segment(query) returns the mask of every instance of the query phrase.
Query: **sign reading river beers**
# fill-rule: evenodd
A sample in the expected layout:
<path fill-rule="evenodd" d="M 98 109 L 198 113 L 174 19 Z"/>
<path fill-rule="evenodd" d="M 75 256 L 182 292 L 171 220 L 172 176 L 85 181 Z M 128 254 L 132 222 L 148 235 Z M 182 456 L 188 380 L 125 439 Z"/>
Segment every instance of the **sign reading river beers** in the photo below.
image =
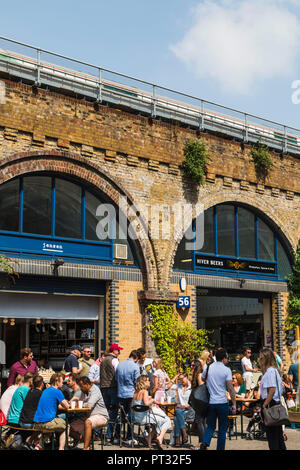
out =
<path fill-rule="evenodd" d="M 197 254 L 196 254 L 195 258 L 195 262 L 196 268 L 201 268 L 205 269 L 207 268 L 225 270 L 238 272 L 238 271 L 255 273 L 259 274 L 263 274 L 276 275 L 276 268 L 275 263 L 269 262 L 262 262 L 254 260 L 253 261 L 245 260 L 241 260 L 227 258 L 217 257 L 213 257 Z"/>

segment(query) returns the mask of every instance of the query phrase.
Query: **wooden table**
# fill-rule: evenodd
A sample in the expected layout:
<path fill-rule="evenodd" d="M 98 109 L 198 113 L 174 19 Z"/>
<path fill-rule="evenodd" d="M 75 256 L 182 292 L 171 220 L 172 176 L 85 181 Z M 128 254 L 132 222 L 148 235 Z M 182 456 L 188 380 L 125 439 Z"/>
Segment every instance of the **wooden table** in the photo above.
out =
<path fill-rule="evenodd" d="M 92 409 L 90 408 L 79 408 L 78 406 L 74 408 L 65 408 L 61 406 L 59 406 L 58 409 L 59 412 L 67 414 L 66 415 L 66 440 L 65 449 L 69 449 L 68 435 L 69 419 L 69 415 L 75 413 L 73 414 L 87 413 L 92 411 Z"/>
<path fill-rule="evenodd" d="M 242 406 L 241 407 L 241 436 L 242 440 L 244 436 L 243 427 L 243 403 L 247 402 L 251 403 L 260 401 L 259 399 L 249 398 L 243 397 L 245 398 L 237 397 L 236 398 L 236 403 L 241 402 Z"/>
<path fill-rule="evenodd" d="M 168 402 L 158 403 L 157 401 L 157 403 L 166 413 L 168 417 L 174 418 L 175 416 L 176 408 L 178 404 L 177 402 Z"/>

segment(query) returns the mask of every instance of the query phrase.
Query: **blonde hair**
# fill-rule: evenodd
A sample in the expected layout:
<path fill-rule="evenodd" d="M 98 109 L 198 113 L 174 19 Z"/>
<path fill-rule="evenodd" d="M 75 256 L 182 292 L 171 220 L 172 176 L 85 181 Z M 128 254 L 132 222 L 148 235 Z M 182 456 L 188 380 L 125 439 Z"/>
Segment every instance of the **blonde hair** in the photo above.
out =
<path fill-rule="evenodd" d="M 163 361 L 161 358 L 157 358 L 152 361 L 156 363 L 156 369 L 159 369 L 164 370 Z"/>
<path fill-rule="evenodd" d="M 263 365 L 261 362 L 261 369 L 263 373 L 264 374 L 268 368 L 272 367 L 278 370 L 278 368 L 275 355 L 273 351 L 270 348 L 264 347 L 260 350 L 260 355 L 261 353 L 264 358 Z"/>
<path fill-rule="evenodd" d="M 147 390 L 149 387 L 148 383 L 147 385 L 147 380 L 149 380 L 148 376 L 146 375 L 143 375 L 139 376 L 136 382 L 135 392 L 137 393 L 143 390 Z"/>
<path fill-rule="evenodd" d="M 200 361 L 201 359 L 204 363 L 205 365 L 208 358 L 210 353 L 208 352 L 210 351 L 204 350 L 201 355 L 200 357 Z"/>

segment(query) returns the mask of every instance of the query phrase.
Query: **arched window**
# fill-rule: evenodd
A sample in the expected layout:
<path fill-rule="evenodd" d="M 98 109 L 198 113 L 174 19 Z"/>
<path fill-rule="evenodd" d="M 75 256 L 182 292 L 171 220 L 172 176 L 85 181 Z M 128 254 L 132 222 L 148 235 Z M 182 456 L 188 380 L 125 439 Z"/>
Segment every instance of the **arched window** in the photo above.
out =
<path fill-rule="evenodd" d="M 83 261 L 111 263 L 118 260 L 118 264 L 137 265 L 136 248 L 133 241 L 123 236 L 127 227 L 120 227 L 118 209 L 107 198 L 74 181 L 50 174 L 37 174 L 20 177 L 0 185 L 0 252 L 9 254 L 13 252 L 22 256 L 28 255 L 59 256 Z M 111 212 L 101 211 L 101 215 L 97 215 L 97 209 L 102 205 L 109 205 Z M 114 255 L 114 248 L 117 244 L 119 248 L 118 255 Z"/>
<path fill-rule="evenodd" d="M 204 242 L 202 248 L 198 247 L 193 250 L 187 250 L 185 236 L 180 243 L 175 257 L 174 270 L 187 271 L 233 276 L 239 276 L 242 272 L 244 277 L 254 277 L 269 278 L 285 280 L 291 271 L 291 264 L 290 257 L 284 246 L 284 242 L 277 231 L 255 211 L 243 205 L 224 203 L 207 209 L 204 214 Z M 197 232 L 197 224 L 194 220 L 193 225 L 195 235 Z"/>

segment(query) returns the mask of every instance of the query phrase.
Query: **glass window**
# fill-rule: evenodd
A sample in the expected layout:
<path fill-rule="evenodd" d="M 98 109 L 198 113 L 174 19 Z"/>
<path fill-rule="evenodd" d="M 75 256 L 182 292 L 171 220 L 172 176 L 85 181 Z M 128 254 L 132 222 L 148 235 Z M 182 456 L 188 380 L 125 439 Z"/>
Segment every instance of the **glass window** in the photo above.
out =
<path fill-rule="evenodd" d="M 238 211 L 238 226 L 239 248 L 239 257 L 246 258 L 256 258 L 256 237 L 255 222 L 255 218 L 254 214 L 247 210 L 239 206 Z"/>
<path fill-rule="evenodd" d="M 218 241 L 218 255 L 234 256 L 236 255 L 235 240 L 235 210 L 234 206 L 230 205 L 218 205 L 217 208 L 217 219 Z"/>
<path fill-rule="evenodd" d="M 0 186 L 0 230 L 15 231 L 19 231 L 19 179 L 17 179 L 4 184 Z"/>
<path fill-rule="evenodd" d="M 278 275 L 279 279 L 286 280 L 286 277 L 290 275 L 292 273 L 292 269 L 290 261 L 281 243 L 278 241 L 277 245 L 278 257 Z"/>
<path fill-rule="evenodd" d="M 82 238 L 82 192 L 81 187 L 68 181 L 56 178 L 55 191 L 56 196 L 55 205 L 55 235 L 59 237 L 73 238 L 78 239 Z"/>
<path fill-rule="evenodd" d="M 203 247 L 200 251 L 200 252 L 213 254 L 215 253 L 215 244 L 214 223 L 214 211 L 213 207 L 208 209 L 207 209 L 204 214 L 204 242 Z"/>
<path fill-rule="evenodd" d="M 258 252 L 259 259 L 264 260 L 275 261 L 275 252 L 274 235 L 271 229 L 260 219 L 258 219 L 258 224 L 259 254 Z"/>
<path fill-rule="evenodd" d="M 183 271 L 191 271 L 193 268 L 193 252 L 189 250 L 186 250 L 186 240 L 184 236 L 178 247 L 175 258 L 173 268 L 175 269 L 179 269 Z"/>
<path fill-rule="evenodd" d="M 43 176 L 29 176 L 23 178 L 23 232 L 36 234 L 51 235 L 51 224 L 52 202 L 52 181 L 51 177 Z"/>

